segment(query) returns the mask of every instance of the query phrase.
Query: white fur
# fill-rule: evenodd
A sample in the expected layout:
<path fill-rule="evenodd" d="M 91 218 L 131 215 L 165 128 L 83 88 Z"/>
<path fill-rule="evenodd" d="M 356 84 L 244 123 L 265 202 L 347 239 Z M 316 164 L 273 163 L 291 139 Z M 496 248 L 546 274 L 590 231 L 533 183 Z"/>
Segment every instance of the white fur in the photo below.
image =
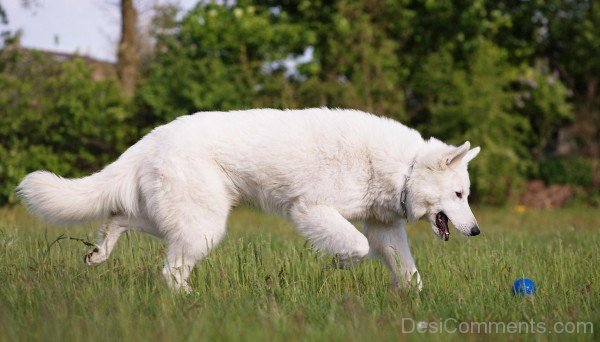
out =
<path fill-rule="evenodd" d="M 243 202 L 257 205 L 269 212 L 288 217 L 316 249 L 336 254 L 343 260 L 357 261 L 368 255 L 381 258 L 392 271 L 393 281 L 407 283 L 417 271 L 409 249 L 401 218 L 405 216 L 411 221 L 423 217 L 429 218 L 435 233 L 435 213 L 444 211 L 457 228 L 467 235 L 476 222 L 467 202 L 469 187 L 467 164 L 479 151 L 479 147 L 470 151 L 468 142 L 457 148 L 433 139 L 424 141 L 418 132 L 392 120 L 353 110 L 314 109 L 281 111 L 269 109 L 227 112 L 204 112 L 182 117 L 151 132 L 131 147 L 117 160 L 98 173 L 79 179 L 65 179 L 44 171 L 28 174 L 18 187 L 18 193 L 36 214 L 53 222 L 71 223 L 103 218 L 109 220 L 101 227 L 98 247 L 86 257 L 86 264 L 104 262 L 121 232 L 133 228 L 165 238 L 169 245 L 164 273 L 172 287 L 188 290 L 187 278 L 193 265 L 224 237 L 227 217 L 231 207 Z M 407 210 L 406 216 L 400 201 L 406 178 Z M 351 223 L 355 220 L 366 221 L 364 233 L 358 232 Z M 456 197 L 456 192 L 464 193 L 462 200 Z"/>

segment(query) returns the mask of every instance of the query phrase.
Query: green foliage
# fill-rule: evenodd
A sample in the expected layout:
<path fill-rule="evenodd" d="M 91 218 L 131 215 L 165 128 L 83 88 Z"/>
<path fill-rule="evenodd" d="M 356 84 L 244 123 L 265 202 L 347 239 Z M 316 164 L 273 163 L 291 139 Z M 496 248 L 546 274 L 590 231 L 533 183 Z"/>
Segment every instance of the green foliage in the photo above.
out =
<path fill-rule="evenodd" d="M 401 67 L 396 56 L 397 44 L 388 37 L 383 23 L 378 23 L 367 2 L 337 3 L 333 9 L 321 2 L 299 4 L 294 14 L 272 11 L 260 6 L 252 6 L 240 3 L 230 7 L 211 5 L 200 5 L 186 15 L 179 25 L 176 33 L 170 37 L 161 36 L 159 40 L 166 47 L 151 67 L 146 84 L 140 92 L 141 113 L 152 123 L 166 121 L 181 114 L 201 110 L 225 110 L 258 106 L 283 108 L 321 106 L 358 108 L 398 118 L 403 118 L 403 94 L 400 83 Z M 286 69 L 284 61 L 290 61 L 308 50 L 314 51 L 311 61 L 297 62 L 295 73 Z"/>
<path fill-rule="evenodd" d="M 474 180 L 475 195 L 487 203 L 498 204 L 504 203 L 519 187 L 542 150 L 548 143 L 557 130 L 572 118 L 572 108 L 568 101 L 568 92 L 555 73 L 550 73 L 546 64 L 541 62 L 532 67 L 511 66 L 506 51 L 489 41 L 481 38 L 471 45 L 474 50 L 466 59 L 458 60 L 452 54 L 454 46 L 450 44 L 436 53 L 430 54 L 420 70 L 413 79 L 416 95 L 422 102 L 420 116 L 414 119 L 425 133 L 459 144 L 467 140 L 482 146 L 483 151 L 473 164 L 472 173 Z"/>
<path fill-rule="evenodd" d="M 223 4 L 202 2 L 180 17 L 174 6 L 160 6 L 150 31 L 155 53 L 143 56 L 140 84 L 132 106 L 126 108 L 114 81 L 92 82 L 89 71 L 82 63 L 57 63 L 34 55 L 17 57 L 6 48 L 18 41 L 18 35 L 7 35 L 0 63 L 0 110 L 10 114 L 0 119 L 0 157 L 12 162 L 1 162 L 0 179 L 6 185 L 1 188 L 0 203 L 14 199 L 11 188 L 26 171 L 44 167 L 68 176 L 96 170 L 143 133 L 178 116 L 199 111 L 226 110 L 256 107 L 287 108 L 322 106 L 355 108 L 395 118 L 434 136 L 458 144 L 467 140 L 484 148 L 472 166 L 474 194 L 482 202 L 504 204 L 528 175 L 537 174 L 538 165 L 554 144 L 559 129 L 577 119 L 590 131 L 579 140 L 588 143 L 597 140 L 599 104 L 596 89 L 600 89 L 598 67 L 600 9 L 589 0 L 513 1 L 470 0 L 457 2 L 422 0 L 365 0 L 301 1 L 249 0 Z M 136 115 L 125 115 L 128 108 Z"/>
<path fill-rule="evenodd" d="M 518 80 L 518 90 L 515 94 L 515 111 L 528 119 L 531 128 L 526 143 L 527 147 L 534 153 L 534 158 L 540 155 L 542 149 L 548 145 L 554 133 L 573 118 L 572 106 L 568 101 L 568 91 L 564 84 L 558 80 L 558 73 L 550 73 L 547 64 L 539 62 L 533 67 L 527 67 Z"/>
<path fill-rule="evenodd" d="M 167 122 L 178 116 L 199 111 L 240 109 L 253 107 L 254 102 L 270 75 L 264 71 L 267 64 L 285 57 L 279 50 L 291 41 L 295 41 L 299 32 L 295 26 L 286 24 L 283 17 L 278 20 L 268 11 L 260 11 L 255 7 L 238 4 L 228 7 L 211 4 L 200 4 L 182 18 L 173 36 L 161 36 L 165 52 L 159 52 L 155 62 L 151 65 L 146 82 L 138 94 L 138 101 L 142 117 L 149 128 L 153 127 L 158 122 Z"/>
<path fill-rule="evenodd" d="M 117 83 L 113 80 L 93 82 L 90 69 L 80 59 L 70 62 L 58 62 L 47 56 L 36 52 L 8 48 L 0 52 L 0 113 L 0 158 L 0 203 L 14 202 L 16 198 L 13 189 L 27 172 L 42 169 L 50 170 L 65 176 L 78 176 L 88 172 L 98 170 L 124 150 L 130 138 L 129 128 L 124 124 L 127 117 L 123 101 Z"/>
<path fill-rule="evenodd" d="M 542 56 L 549 59 L 554 67 L 561 69 L 561 77 L 566 80 L 571 86 L 580 90 L 581 95 L 585 95 L 585 87 L 600 74 L 600 61 L 597 57 L 600 53 L 600 26 L 596 24 L 600 21 L 600 7 L 592 0 L 550 0 L 522 1 L 504 0 L 495 2 L 498 10 L 505 15 L 509 22 L 498 31 L 495 40 L 509 51 L 513 59 L 517 62 L 527 61 L 530 65 Z"/>
<path fill-rule="evenodd" d="M 480 40 L 476 49 L 464 67 L 453 59 L 447 48 L 427 57 L 421 72 L 415 76 L 414 87 L 424 102 L 421 115 L 426 117 L 420 127 L 426 133 L 457 144 L 470 140 L 474 146 L 481 145 L 482 153 L 472 164 L 473 183 L 478 197 L 489 203 L 503 203 L 510 193 L 512 187 L 522 179 L 527 160 L 527 150 L 523 147 L 529 128 L 527 119 L 511 112 L 514 95 L 510 85 L 518 77 L 517 69 L 508 64 L 504 51 L 486 40 Z"/>
<path fill-rule="evenodd" d="M 539 166 L 539 177 L 547 183 L 550 184 L 567 184 L 584 187 L 584 188 L 588 189 L 593 187 L 593 167 L 592 162 L 588 159 L 573 157 L 555 157 L 551 158 L 545 158 L 540 161 Z"/>
<path fill-rule="evenodd" d="M 392 18 L 386 11 L 386 4 L 382 2 L 356 1 L 337 1 L 330 5 L 319 1 L 303 3 L 298 6 L 295 20 L 305 23 L 315 39 L 304 43 L 314 47 L 313 59 L 300 67 L 299 72 L 306 79 L 298 87 L 299 102 L 306 106 L 323 106 L 355 108 L 399 119 L 407 119 L 404 110 L 404 98 L 401 81 L 406 72 L 397 55 L 399 43 L 392 38 L 388 31 L 393 21 L 398 21 L 398 17 Z"/>

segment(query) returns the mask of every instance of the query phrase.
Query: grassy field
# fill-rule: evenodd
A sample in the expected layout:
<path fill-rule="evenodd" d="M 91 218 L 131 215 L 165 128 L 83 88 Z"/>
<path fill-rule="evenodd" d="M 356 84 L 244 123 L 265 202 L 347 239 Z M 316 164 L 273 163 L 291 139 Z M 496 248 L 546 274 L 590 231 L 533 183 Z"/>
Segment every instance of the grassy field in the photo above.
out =
<path fill-rule="evenodd" d="M 215 253 L 197 266 L 190 279 L 196 293 L 189 295 L 171 294 L 160 276 L 164 246 L 160 241 L 138 233 L 129 233 L 120 240 L 110 260 L 99 266 L 89 268 L 83 265 L 83 255 L 89 248 L 79 241 L 65 239 L 52 244 L 61 235 L 94 241 L 95 224 L 66 229 L 51 227 L 32 218 L 22 208 L 0 209 L 0 339 L 8 341 L 23 340 L 254 340 L 320 340 L 357 341 L 486 338 L 486 328 L 509 332 L 511 321 L 521 333 L 503 336 L 520 340 L 557 339 L 600 340 L 600 213 L 590 208 L 579 207 L 551 211 L 543 211 L 479 208 L 476 212 L 483 234 L 467 240 L 452 228 L 450 242 L 435 239 L 424 222 L 409 226 L 407 231 L 416 262 L 424 281 L 424 291 L 392 289 L 387 271 L 378 261 L 368 261 L 351 270 L 331 270 L 331 257 L 314 254 L 286 221 L 248 208 L 237 208 L 230 219 L 228 236 Z M 535 298 L 514 298 L 510 290 L 513 280 L 524 275 L 536 280 L 539 289 Z M 539 333 L 527 335 L 524 325 L 532 322 Z M 502 322 L 484 326 L 476 322 Z M 579 333 L 558 332 L 578 329 Z M 417 333 L 417 327 L 429 332 Z M 593 322 L 586 325 L 571 322 Z"/>

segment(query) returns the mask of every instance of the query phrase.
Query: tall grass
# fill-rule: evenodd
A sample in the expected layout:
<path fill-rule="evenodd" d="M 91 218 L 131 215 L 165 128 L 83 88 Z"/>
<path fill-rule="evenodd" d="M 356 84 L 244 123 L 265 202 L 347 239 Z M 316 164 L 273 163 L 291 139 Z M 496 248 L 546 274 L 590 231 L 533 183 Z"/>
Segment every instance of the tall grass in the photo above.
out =
<path fill-rule="evenodd" d="M 594 332 L 574 334 L 516 334 L 511 337 L 525 340 L 575 338 L 585 340 L 598 340 L 600 327 L 600 215 L 588 208 L 572 208 L 553 211 L 528 211 L 520 214 L 510 209 L 479 208 L 476 212 L 483 234 L 467 240 L 453 229 L 449 243 L 434 238 L 425 223 L 411 225 L 408 230 L 412 251 L 424 283 L 423 291 L 390 288 L 387 270 L 377 261 L 368 261 L 350 270 L 332 270 L 331 257 L 314 253 L 286 221 L 248 208 L 237 208 L 230 217 L 228 236 L 215 252 L 197 266 L 191 277 L 194 293 L 190 295 L 173 294 L 166 287 L 160 274 L 165 246 L 160 241 L 138 233 L 128 233 L 122 237 L 111 257 L 105 264 L 89 268 L 83 265 L 83 255 L 89 248 L 79 241 L 68 239 L 56 240 L 62 235 L 93 241 L 95 237 L 95 224 L 70 229 L 51 227 L 30 217 L 22 208 L 0 210 L 0 340 L 23 340 L 286 340 L 389 340 L 462 338 L 462 333 L 418 333 L 412 321 L 445 322 L 450 331 L 470 322 L 543 322 L 550 331 L 556 322 L 579 321 L 593 323 Z M 514 297 L 510 290 L 513 281 L 522 275 L 537 281 L 539 289 L 534 299 Z M 468 337 L 483 337 L 482 330 L 467 333 Z"/>

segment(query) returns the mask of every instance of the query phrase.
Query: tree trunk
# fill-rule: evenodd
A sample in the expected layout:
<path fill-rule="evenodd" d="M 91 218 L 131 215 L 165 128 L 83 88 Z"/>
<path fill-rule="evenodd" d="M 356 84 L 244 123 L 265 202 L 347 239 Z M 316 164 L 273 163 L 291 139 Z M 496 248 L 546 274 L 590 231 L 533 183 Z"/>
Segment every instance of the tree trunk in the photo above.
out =
<path fill-rule="evenodd" d="M 137 14 L 132 2 L 134 0 L 121 0 L 121 35 L 118 50 L 117 72 L 123 90 L 126 96 L 130 98 L 135 92 L 138 64 L 138 56 L 136 46 L 136 28 Z"/>

